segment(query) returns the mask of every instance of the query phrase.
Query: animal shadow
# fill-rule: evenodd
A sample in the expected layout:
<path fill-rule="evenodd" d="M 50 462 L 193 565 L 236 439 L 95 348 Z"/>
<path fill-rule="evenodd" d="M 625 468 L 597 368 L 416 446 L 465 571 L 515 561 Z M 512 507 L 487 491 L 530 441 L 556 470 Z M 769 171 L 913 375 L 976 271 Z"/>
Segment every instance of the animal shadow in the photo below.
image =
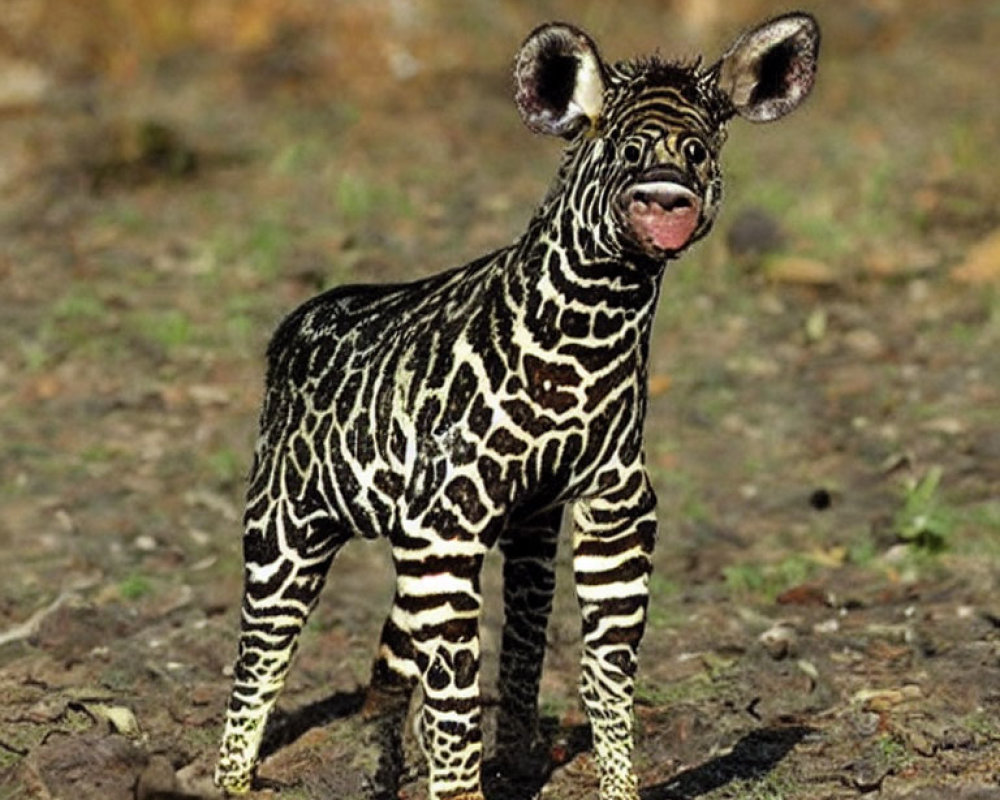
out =
<path fill-rule="evenodd" d="M 349 692 L 337 692 L 330 696 L 292 711 L 274 710 L 267 725 L 260 751 L 260 758 L 262 759 L 291 744 L 311 729 L 326 725 L 336 720 L 352 716 L 360 712 L 365 698 L 365 689 L 359 688 Z"/>
<path fill-rule="evenodd" d="M 736 780 L 743 780 L 762 777 L 772 770 L 796 745 L 816 729 L 805 726 L 776 726 L 752 731 L 739 740 L 730 752 L 682 772 L 665 782 L 648 787 L 641 792 L 641 800 L 691 800 Z"/>
<path fill-rule="evenodd" d="M 762 777 L 772 770 L 788 753 L 814 729 L 806 726 L 776 726 L 752 731 L 739 740 L 730 752 L 677 774 L 669 780 L 642 790 L 641 800 L 693 800 L 733 781 Z M 544 718 L 542 722 L 544 746 L 525 763 L 523 772 L 513 776 L 497 759 L 487 759 L 483 769 L 484 792 L 487 798 L 503 797 L 507 800 L 533 800 L 559 767 L 592 747 L 589 726 L 583 724 L 562 729 L 554 718 Z M 364 703 L 365 689 L 360 688 L 349 692 L 340 692 L 292 711 L 276 710 L 268 724 L 260 753 L 264 758 L 293 743 L 311 729 L 358 714 Z M 273 782 L 257 779 L 255 788 L 266 788 Z M 558 760 L 553 754 L 559 751 Z"/>

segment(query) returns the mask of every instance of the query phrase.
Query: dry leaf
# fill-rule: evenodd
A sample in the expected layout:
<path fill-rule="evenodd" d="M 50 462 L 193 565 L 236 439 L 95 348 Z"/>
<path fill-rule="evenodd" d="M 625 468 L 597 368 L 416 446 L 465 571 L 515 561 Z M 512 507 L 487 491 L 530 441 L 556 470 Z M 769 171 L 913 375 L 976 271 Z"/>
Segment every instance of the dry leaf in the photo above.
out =
<path fill-rule="evenodd" d="M 906 699 L 902 691 L 891 689 L 882 689 L 876 690 L 864 689 L 857 692 L 852 699 L 860 704 L 864 710 L 874 712 L 888 711 L 892 707 L 901 703 Z"/>
<path fill-rule="evenodd" d="M 785 256 L 768 260 L 765 266 L 765 273 L 768 278 L 777 282 L 807 285 L 832 285 L 839 282 L 840 277 L 834 269 L 828 264 L 819 260 L 795 256 Z"/>
<path fill-rule="evenodd" d="M 666 393 L 671 385 L 671 380 L 669 376 L 665 374 L 652 375 L 649 379 L 648 386 L 649 395 L 652 397 L 658 396 Z"/>
<path fill-rule="evenodd" d="M 841 566 L 846 562 L 848 554 L 847 548 L 843 546 L 832 546 L 828 549 L 816 548 L 809 553 L 809 558 L 818 564 L 828 567 L 836 567 Z"/>
<path fill-rule="evenodd" d="M 141 734 L 140 727 L 133 711 L 127 707 L 103 702 L 84 701 L 80 704 L 94 717 L 105 720 L 115 732 L 128 736 L 135 737 Z"/>
<path fill-rule="evenodd" d="M 1000 281 L 1000 229 L 997 229 L 969 249 L 963 262 L 952 270 L 951 276 L 954 280 L 971 285 L 978 285 Z"/>

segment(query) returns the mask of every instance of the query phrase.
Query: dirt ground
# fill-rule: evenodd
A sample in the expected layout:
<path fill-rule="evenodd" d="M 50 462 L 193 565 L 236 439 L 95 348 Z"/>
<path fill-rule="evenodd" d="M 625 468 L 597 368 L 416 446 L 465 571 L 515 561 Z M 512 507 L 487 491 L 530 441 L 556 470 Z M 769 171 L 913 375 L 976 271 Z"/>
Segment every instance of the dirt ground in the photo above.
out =
<path fill-rule="evenodd" d="M 5 7 L 0 38 L 0 798 L 207 798 L 236 642 L 240 583 L 239 512 L 260 394 L 263 344 L 281 316 L 320 288 L 349 281 L 405 279 L 466 261 L 517 236 L 554 172 L 560 146 L 524 131 L 511 101 L 509 61 L 525 34 L 545 18 L 569 19 L 590 30 L 611 60 L 648 51 L 715 56 L 746 23 L 783 9 L 777 3 L 653 2 L 359 3 L 191 2 L 137 3 L 28 0 Z M 711 237 L 668 271 L 654 339 L 647 455 L 660 499 L 661 534 L 637 694 L 638 764 L 644 799 L 1000 798 L 1000 101 L 1000 5 L 994 0 L 807 3 L 825 29 L 818 87 L 804 110 L 770 127 L 734 122 L 725 158 L 728 202 Z M 360 798 L 370 759 L 357 709 L 392 582 L 383 544 L 356 543 L 338 558 L 266 740 L 256 797 Z M 531 784 L 509 782 L 487 767 L 490 800 L 596 798 L 587 731 L 576 697 L 579 624 L 565 552 L 541 695 L 552 754 L 546 776 Z M 492 698 L 500 615 L 497 562 L 487 564 L 484 692 Z M 401 798 L 426 797 L 417 758 Z"/>

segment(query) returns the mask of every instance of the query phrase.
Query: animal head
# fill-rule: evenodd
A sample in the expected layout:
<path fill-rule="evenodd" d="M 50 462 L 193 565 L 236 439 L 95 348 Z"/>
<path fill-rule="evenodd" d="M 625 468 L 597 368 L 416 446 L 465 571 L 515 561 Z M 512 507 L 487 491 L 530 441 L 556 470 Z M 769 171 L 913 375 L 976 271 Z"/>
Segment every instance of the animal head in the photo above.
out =
<path fill-rule="evenodd" d="M 519 50 L 515 63 L 516 102 L 525 124 L 535 132 L 564 137 L 570 141 L 555 189 L 548 198 L 576 216 L 574 229 L 586 231 L 583 249 L 594 255 L 642 254 L 659 262 L 674 257 L 708 232 L 718 210 L 722 195 L 719 157 L 729 119 L 737 115 L 753 122 L 771 122 L 794 110 L 808 95 L 814 82 L 820 38 L 817 22 L 807 13 L 792 13 L 771 20 L 739 36 L 717 62 L 703 69 L 702 62 L 672 63 L 655 56 L 611 64 L 604 63 L 592 38 L 576 27 L 561 23 L 546 24 L 533 31 Z"/>

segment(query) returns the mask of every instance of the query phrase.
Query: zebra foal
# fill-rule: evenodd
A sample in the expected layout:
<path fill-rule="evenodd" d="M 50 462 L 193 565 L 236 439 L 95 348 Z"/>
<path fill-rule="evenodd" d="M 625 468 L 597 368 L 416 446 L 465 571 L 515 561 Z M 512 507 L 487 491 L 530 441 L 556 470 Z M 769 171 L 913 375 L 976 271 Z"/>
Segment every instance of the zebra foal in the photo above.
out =
<path fill-rule="evenodd" d="M 381 794 L 393 795 L 401 726 L 415 686 L 423 690 L 417 725 L 428 763 L 431 800 L 481 800 L 482 735 L 479 678 L 480 570 L 486 550 L 497 545 L 503 553 L 505 622 L 501 645 L 498 756 L 515 770 L 538 735 L 538 688 L 554 586 L 553 563 L 563 509 L 571 509 L 576 590 L 582 614 L 581 696 L 592 727 L 602 800 L 638 800 L 637 780 L 631 766 L 633 683 L 647 605 L 647 586 L 656 531 L 655 497 L 643 462 L 649 336 L 665 266 L 710 230 L 721 200 L 720 152 L 731 117 L 770 122 L 797 108 L 812 88 L 819 45 L 818 25 L 808 14 L 792 12 L 742 34 L 715 64 L 675 63 L 653 56 L 608 65 L 586 33 L 568 24 L 544 24 L 529 35 L 515 60 L 516 105 L 531 131 L 564 137 L 568 144 L 553 185 L 517 242 L 461 267 L 409 283 L 338 287 L 303 304 L 280 325 L 269 346 L 266 389 L 244 515 L 244 578 L 241 639 L 215 782 L 231 793 L 249 790 L 268 713 L 282 687 L 299 636 L 338 550 L 353 536 L 389 538 L 397 578 L 395 598 L 382 632 L 364 712 L 385 730 L 386 758 L 374 780 Z"/>

